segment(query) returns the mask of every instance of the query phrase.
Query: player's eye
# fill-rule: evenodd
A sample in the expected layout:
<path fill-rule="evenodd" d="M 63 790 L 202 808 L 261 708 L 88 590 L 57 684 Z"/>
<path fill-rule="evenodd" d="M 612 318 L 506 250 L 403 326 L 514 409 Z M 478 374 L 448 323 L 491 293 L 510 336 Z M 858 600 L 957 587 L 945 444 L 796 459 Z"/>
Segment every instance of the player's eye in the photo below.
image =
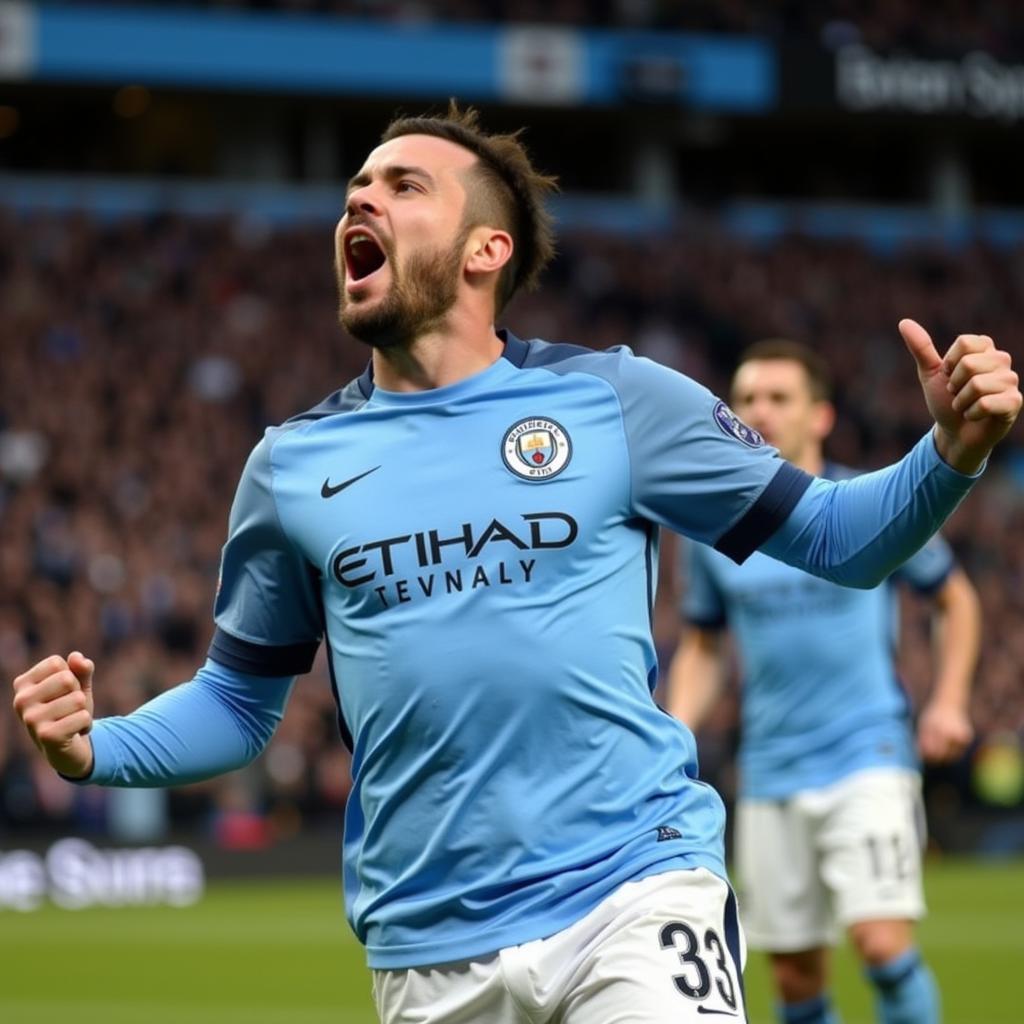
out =
<path fill-rule="evenodd" d="M 397 183 L 395 191 L 400 193 L 405 192 L 417 192 L 421 190 L 419 188 L 413 181 L 402 180 Z"/>

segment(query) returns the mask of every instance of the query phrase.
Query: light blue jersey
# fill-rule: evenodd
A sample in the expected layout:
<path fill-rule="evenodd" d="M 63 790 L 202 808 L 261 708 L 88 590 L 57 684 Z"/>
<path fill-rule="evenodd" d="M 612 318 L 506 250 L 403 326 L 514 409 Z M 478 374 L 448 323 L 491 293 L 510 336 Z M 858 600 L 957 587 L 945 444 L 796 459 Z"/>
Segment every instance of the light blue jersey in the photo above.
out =
<path fill-rule="evenodd" d="M 624 881 L 675 868 L 704 866 L 723 875 L 720 800 L 698 780 L 693 737 L 656 706 L 651 697 L 656 667 L 649 617 L 656 559 L 654 522 L 665 522 L 711 543 L 745 515 L 777 473 L 792 482 L 790 505 L 809 482 L 765 447 L 750 448 L 715 423 L 715 398 L 697 384 L 623 351 L 610 353 L 509 341 L 505 357 L 472 378 L 431 392 L 387 393 L 362 378 L 319 408 L 269 433 L 246 467 L 225 554 L 212 657 L 240 670 L 267 657 L 266 647 L 297 652 L 283 669 L 301 670 L 324 629 L 354 780 L 345 818 L 345 886 L 349 918 L 376 968 L 464 959 L 552 933 L 581 917 Z"/>
<path fill-rule="evenodd" d="M 813 479 L 784 461 L 707 390 L 687 378 L 622 350 L 601 353 L 505 336 L 504 358 L 449 388 L 395 394 L 375 388 L 370 371 L 311 411 L 269 431 L 248 460 L 232 509 L 209 661 L 194 678 L 127 716 L 95 723 L 93 782 L 116 785 L 165 785 L 231 770 L 256 756 L 279 721 L 293 676 L 308 670 L 321 641 L 326 643 L 343 738 L 352 750 L 353 787 L 346 810 L 344 873 L 347 913 L 375 968 L 398 968 L 471 958 L 554 933 L 582 917 L 623 882 L 674 869 L 702 866 L 723 875 L 722 804 L 698 778 L 693 736 L 652 702 L 656 665 L 650 622 L 658 526 L 666 525 L 741 560 L 760 546 L 809 570 L 862 586 L 878 580 L 924 543 L 974 483 L 944 465 L 928 436 L 899 464 L 844 486 Z"/>
<path fill-rule="evenodd" d="M 777 799 L 830 784 L 859 769 L 876 766 L 916 767 L 908 704 L 895 672 L 894 657 L 898 628 L 896 596 L 890 582 L 870 590 L 849 589 L 815 577 L 756 552 L 741 566 L 702 545 L 686 545 L 684 552 L 684 615 L 694 626 L 712 630 L 728 626 L 734 635 L 741 664 L 741 735 L 738 757 L 741 795 L 757 799 Z M 891 580 L 903 580 L 921 593 L 932 593 L 943 584 L 953 566 L 951 551 L 938 535 L 900 568 Z M 825 475 L 833 479 L 850 477 L 853 472 L 830 464 Z"/>

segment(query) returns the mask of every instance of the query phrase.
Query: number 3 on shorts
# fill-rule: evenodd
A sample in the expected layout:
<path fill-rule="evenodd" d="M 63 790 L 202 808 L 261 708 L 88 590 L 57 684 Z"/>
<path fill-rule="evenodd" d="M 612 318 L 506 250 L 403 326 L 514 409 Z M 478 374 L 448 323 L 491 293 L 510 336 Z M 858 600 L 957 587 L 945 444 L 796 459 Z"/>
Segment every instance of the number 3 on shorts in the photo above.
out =
<path fill-rule="evenodd" d="M 684 969 L 683 973 L 672 976 L 677 991 L 689 999 L 701 1001 L 708 997 L 712 989 L 712 970 L 708 968 L 707 955 L 714 957 L 714 985 L 729 1010 L 736 1011 L 736 992 L 722 943 L 717 933 L 709 927 L 704 934 L 703 953 L 700 948 L 697 933 L 688 925 L 679 921 L 668 923 L 661 928 L 659 935 L 661 949 L 674 948 Z M 700 1007 L 699 1012 L 712 1013 L 719 1012 Z"/>

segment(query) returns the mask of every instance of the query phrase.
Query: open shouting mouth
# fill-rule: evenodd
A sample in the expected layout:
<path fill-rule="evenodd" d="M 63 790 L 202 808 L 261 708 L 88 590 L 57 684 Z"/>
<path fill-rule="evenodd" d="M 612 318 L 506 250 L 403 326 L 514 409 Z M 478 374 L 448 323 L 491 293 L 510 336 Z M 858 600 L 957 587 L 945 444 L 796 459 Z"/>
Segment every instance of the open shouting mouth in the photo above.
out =
<path fill-rule="evenodd" d="M 387 263 L 387 257 L 383 248 L 377 240 L 367 229 L 360 227 L 352 227 L 345 234 L 343 247 L 347 278 L 350 283 L 363 283 Z"/>

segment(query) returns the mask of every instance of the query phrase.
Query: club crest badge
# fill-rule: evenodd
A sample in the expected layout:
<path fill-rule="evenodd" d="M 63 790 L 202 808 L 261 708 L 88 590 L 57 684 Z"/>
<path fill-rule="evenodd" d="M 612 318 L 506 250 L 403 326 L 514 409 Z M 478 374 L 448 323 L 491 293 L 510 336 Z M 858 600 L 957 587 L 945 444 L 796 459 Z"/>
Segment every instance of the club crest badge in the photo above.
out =
<path fill-rule="evenodd" d="M 502 443 L 502 458 L 507 468 L 516 476 L 529 481 L 542 481 L 550 479 L 560 473 L 569 463 L 572 453 L 572 444 L 568 434 L 561 425 L 550 419 L 537 417 L 520 420 L 506 431 Z"/>
<path fill-rule="evenodd" d="M 719 401 L 715 406 L 713 414 L 716 423 L 723 433 L 738 440 L 750 448 L 758 448 L 764 446 L 765 442 L 763 437 L 758 431 L 744 423 L 731 409 L 724 401 Z"/>

